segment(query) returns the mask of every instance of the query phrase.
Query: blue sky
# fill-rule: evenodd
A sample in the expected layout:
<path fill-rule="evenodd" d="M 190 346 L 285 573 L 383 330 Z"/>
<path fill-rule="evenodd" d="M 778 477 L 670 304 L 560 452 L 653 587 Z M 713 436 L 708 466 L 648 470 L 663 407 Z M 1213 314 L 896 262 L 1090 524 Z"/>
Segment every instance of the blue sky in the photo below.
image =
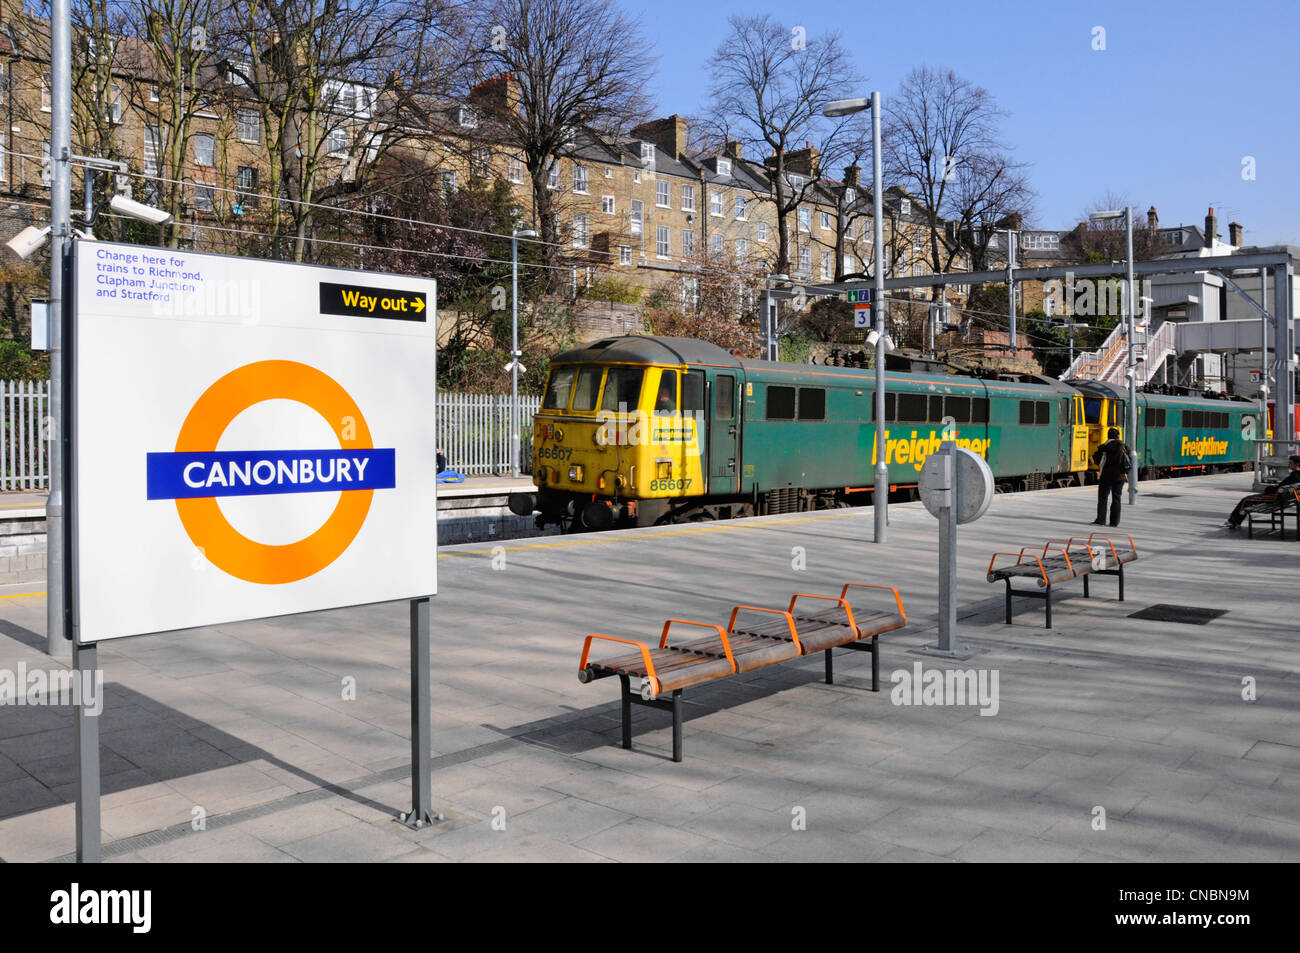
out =
<path fill-rule="evenodd" d="M 659 65 L 654 87 L 661 115 L 701 111 L 708 90 L 707 60 L 726 34 L 728 15 L 768 12 L 788 26 L 803 25 L 811 39 L 833 28 L 853 47 L 856 66 L 867 78 L 863 92 L 877 87 L 887 98 L 908 70 L 922 63 L 948 67 L 988 89 L 1009 115 L 1004 122 L 1005 138 L 1017 159 L 1031 163 L 1030 179 L 1038 194 L 1035 226 L 1071 228 L 1084 208 L 1110 191 L 1129 198 L 1142 215 L 1154 203 L 1162 225 L 1202 224 L 1208 206 L 1215 204 L 1224 240 L 1229 219 L 1243 223 L 1247 244 L 1300 243 L 1300 112 L 1294 105 L 1296 66 L 1300 58 L 1300 5 L 1292 0 L 1232 2 L 1146 0 L 1026 3 L 1009 0 L 839 3 L 780 0 L 748 4 L 727 0 L 715 5 L 686 0 L 660 0 L 647 11 L 623 0 L 630 14 L 638 15 Z M 1105 27 L 1106 50 L 1092 50 L 1093 27 Z M 1255 179 L 1243 180 L 1243 159 L 1255 159 Z"/>

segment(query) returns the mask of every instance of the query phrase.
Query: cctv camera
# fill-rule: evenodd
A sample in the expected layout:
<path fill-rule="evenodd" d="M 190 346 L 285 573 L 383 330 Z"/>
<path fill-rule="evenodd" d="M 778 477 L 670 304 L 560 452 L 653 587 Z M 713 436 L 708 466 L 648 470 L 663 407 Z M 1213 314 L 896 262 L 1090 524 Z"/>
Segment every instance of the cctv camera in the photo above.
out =
<path fill-rule="evenodd" d="M 41 228 L 34 226 L 28 226 L 7 242 L 7 246 L 22 259 L 26 259 L 39 250 L 44 246 L 51 231 L 49 226 Z"/>
<path fill-rule="evenodd" d="M 110 200 L 109 205 L 110 209 L 117 213 L 155 225 L 163 225 L 172 221 L 173 217 L 170 213 L 154 207 L 133 200 L 120 195 L 114 195 Z"/>

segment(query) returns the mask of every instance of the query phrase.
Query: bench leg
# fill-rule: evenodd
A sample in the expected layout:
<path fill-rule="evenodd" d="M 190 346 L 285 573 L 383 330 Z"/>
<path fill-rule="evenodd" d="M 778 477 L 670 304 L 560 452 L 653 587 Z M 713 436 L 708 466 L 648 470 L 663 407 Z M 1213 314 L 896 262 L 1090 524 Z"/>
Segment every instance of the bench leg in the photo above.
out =
<path fill-rule="evenodd" d="M 1012 591 L 1009 578 L 1004 579 L 1006 587 L 1005 605 L 1006 625 L 1012 625 Z"/>
<path fill-rule="evenodd" d="M 833 684 L 833 658 L 831 649 L 826 649 L 824 662 L 825 666 L 825 684 Z"/>
<path fill-rule="evenodd" d="M 1046 629 L 1052 629 L 1052 610 L 1051 585 L 1049 584 L 1045 589 L 1046 617 Z"/>
<path fill-rule="evenodd" d="M 672 700 L 673 732 L 673 761 L 678 764 L 683 760 L 683 738 L 681 688 L 673 691 Z"/>
<path fill-rule="evenodd" d="M 871 645 L 872 665 L 872 692 L 879 692 L 879 635 L 872 637 Z"/>
<path fill-rule="evenodd" d="M 1083 577 L 1083 593 L 1085 598 L 1090 598 L 1089 576 L 1086 573 Z"/>
<path fill-rule="evenodd" d="M 622 748 L 631 750 L 632 744 L 631 721 L 631 713 L 632 701 L 629 676 L 625 674 L 620 674 L 622 707 Z"/>
<path fill-rule="evenodd" d="M 1124 594 L 1124 564 L 1120 563 L 1118 567 L 1118 601 L 1123 602 L 1125 597 Z"/>

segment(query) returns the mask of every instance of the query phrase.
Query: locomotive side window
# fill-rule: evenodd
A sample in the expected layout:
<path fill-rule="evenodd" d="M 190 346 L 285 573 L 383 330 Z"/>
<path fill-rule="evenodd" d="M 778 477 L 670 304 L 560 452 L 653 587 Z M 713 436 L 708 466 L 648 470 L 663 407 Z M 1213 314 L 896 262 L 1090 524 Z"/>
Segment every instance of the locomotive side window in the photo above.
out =
<path fill-rule="evenodd" d="M 583 367 L 578 374 L 576 384 L 574 388 L 573 411 L 594 411 L 597 405 L 603 368 L 599 367 Z"/>
<path fill-rule="evenodd" d="M 574 369 L 570 367 L 561 367 L 552 371 L 543 408 L 561 410 L 567 408 L 574 375 Z"/>
<path fill-rule="evenodd" d="M 1023 425 L 1027 424 L 1032 425 L 1035 421 L 1034 401 L 1019 401 L 1019 423 Z"/>
<path fill-rule="evenodd" d="M 795 388 L 784 386 L 767 386 L 766 391 L 766 419 L 771 420 L 795 420 Z"/>
<path fill-rule="evenodd" d="M 629 412 L 637 407 L 645 369 L 628 367 L 611 367 L 607 372 L 601 407 L 602 410 L 623 413 Z"/>
<path fill-rule="evenodd" d="M 1203 418 L 1205 412 L 1188 410 L 1183 412 L 1184 424 L 1187 428 L 1199 429 L 1204 426 Z"/>
<path fill-rule="evenodd" d="M 1039 425 L 1046 425 L 1050 423 L 1050 402 L 1046 401 L 1035 401 L 1035 423 Z"/>
<path fill-rule="evenodd" d="M 971 402 L 970 397 L 959 397 L 949 396 L 944 399 L 944 407 L 945 415 L 952 417 L 957 424 L 970 422 Z"/>
<path fill-rule="evenodd" d="M 971 404 L 971 423 L 987 423 L 989 419 L 989 403 L 988 398 L 973 398 Z"/>
<path fill-rule="evenodd" d="M 661 374 L 654 410 L 654 414 L 674 414 L 677 410 L 677 372 L 672 370 L 663 370 Z"/>
<path fill-rule="evenodd" d="M 1217 429 L 1227 429 L 1229 425 L 1229 415 L 1225 412 L 1215 413 L 1216 421 L 1215 425 Z"/>
<path fill-rule="evenodd" d="M 904 393 L 899 395 L 897 420 L 911 422 L 925 422 L 927 418 L 927 395 Z"/>
<path fill-rule="evenodd" d="M 705 410 L 704 403 L 704 372 L 697 370 L 687 371 L 683 378 L 682 389 L 682 412 L 698 415 L 703 415 Z"/>
<path fill-rule="evenodd" d="M 1085 412 L 1084 410 L 1086 424 L 1097 424 L 1100 420 L 1101 402 L 1100 398 L 1085 398 L 1084 403 Z"/>
<path fill-rule="evenodd" d="M 733 420 L 735 409 L 735 377 L 728 375 L 719 375 L 716 380 L 714 399 L 714 418 L 721 420 Z"/>
<path fill-rule="evenodd" d="M 928 421 L 932 423 L 941 423 L 944 415 L 943 408 L 944 398 L 939 395 L 931 395 L 928 399 Z"/>
<path fill-rule="evenodd" d="M 826 391 L 821 388 L 799 388 L 798 401 L 798 415 L 800 420 L 824 420 L 826 416 Z"/>
<path fill-rule="evenodd" d="M 887 422 L 897 421 L 896 411 L 897 395 L 892 392 L 886 392 L 885 397 L 885 418 Z M 874 423 L 876 419 L 876 403 L 873 395 L 871 402 L 871 419 Z"/>

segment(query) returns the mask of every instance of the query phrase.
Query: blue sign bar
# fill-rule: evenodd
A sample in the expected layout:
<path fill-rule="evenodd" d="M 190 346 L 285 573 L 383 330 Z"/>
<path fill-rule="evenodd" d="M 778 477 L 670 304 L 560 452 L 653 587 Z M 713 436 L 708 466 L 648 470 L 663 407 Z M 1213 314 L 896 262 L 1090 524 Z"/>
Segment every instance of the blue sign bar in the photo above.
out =
<path fill-rule="evenodd" d="M 147 454 L 147 500 L 201 498 L 395 488 L 395 449 L 385 449 L 180 452 Z"/>

